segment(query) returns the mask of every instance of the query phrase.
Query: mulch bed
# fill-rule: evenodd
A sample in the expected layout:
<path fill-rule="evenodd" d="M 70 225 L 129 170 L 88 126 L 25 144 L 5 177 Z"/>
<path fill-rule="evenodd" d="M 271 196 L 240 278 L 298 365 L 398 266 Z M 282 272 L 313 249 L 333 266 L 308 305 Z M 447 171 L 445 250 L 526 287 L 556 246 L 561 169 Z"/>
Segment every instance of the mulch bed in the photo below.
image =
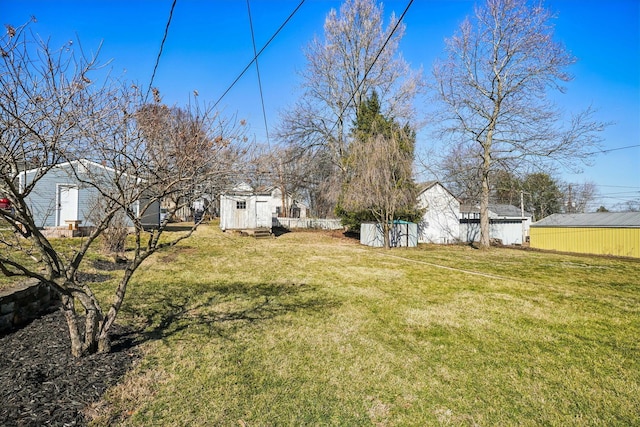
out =
<path fill-rule="evenodd" d="M 0 337 L 0 426 L 84 426 L 88 421 L 82 413 L 87 406 L 99 400 L 107 388 L 117 383 L 140 356 L 135 347 L 135 333 L 117 325 L 112 328 L 112 351 L 107 354 L 96 354 L 81 358 L 71 356 L 67 326 L 63 315 L 58 309 L 36 319 L 22 328 Z"/>

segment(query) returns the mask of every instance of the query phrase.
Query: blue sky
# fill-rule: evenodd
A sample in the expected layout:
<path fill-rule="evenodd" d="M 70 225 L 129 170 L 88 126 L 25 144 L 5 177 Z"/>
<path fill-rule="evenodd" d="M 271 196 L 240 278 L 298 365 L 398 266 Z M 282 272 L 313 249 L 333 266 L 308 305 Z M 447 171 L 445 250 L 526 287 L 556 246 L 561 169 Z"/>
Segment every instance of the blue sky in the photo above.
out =
<path fill-rule="evenodd" d="M 640 12 L 640 0 L 547 0 L 545 5 L 557 14 L 556 36 L 580 61 L 570 69 L 575 78 L 567 85 L 568 93 L 557 98 L 558 104 L 568 112 L 581 110 L 590 105 L 598 109 L 598 120 L 615 123 L 604 132 L 603 150 L 635 146 L 596 155 L 593 166 L 586 167 L 580 175 L 557 170 L 560 179 L 579 183 L 590 181 L 597 184 L 600 197 L 591 208 L 595 209 L 601 204 L 610 207 L 627 200 L 640 199 Z M 0 15 L 3 24 L 21 25 L 34 15 L 38 22 L 32 28 L 43 37 L 50 37 L 53 46 L 78 37 L 85 50 L 92 51 L 102 42 L 101 58 L 116 75 L 120 74 L 144 87 L 148 86 L 173 0 L 44 1 L 0 0 Z M 167 39 L 154 82 L 167 104 L 185 104 L 197 89 L 200 101 L 216 102 L 253 57 L 253 52 L 246 0 L 221 0 L 213 1 L 177 0 Z M 322 36 L 325 16 L 331 8 L 339 8 L 341 2 L 330 0 L 307 0 L 259 58 L 268 127 L 272 131 L 279 119 L 279 112 L 294 102 L 299 92 L 300 80 L 296 72 L 305 67 L 302 49 L 315 34 Z M 472 13 L 474 2 L 467 0 L 415 0 L 405 17 L 406 33 L 401 45 L 403 56 L 414 68 L 423 67 L 428 79 L 434 59 L 443 55 L 444 38 L 451 36 L 465 16 Z M 261 142 L 266 136 L 255 68 L 251 68 L 218 105 L 226 115 L 235 115 L 248 121 L 251 133 Z M 298 4 L 300 0 L 250 0 L 255 38 L 258 50 L 267 42 Z M 393 11 L 400 15 L 409 1 L 384 1 L 385 15 Z M 419 134 L 418 147 L 423 148 L 433 144 L 425 131 Z"/>

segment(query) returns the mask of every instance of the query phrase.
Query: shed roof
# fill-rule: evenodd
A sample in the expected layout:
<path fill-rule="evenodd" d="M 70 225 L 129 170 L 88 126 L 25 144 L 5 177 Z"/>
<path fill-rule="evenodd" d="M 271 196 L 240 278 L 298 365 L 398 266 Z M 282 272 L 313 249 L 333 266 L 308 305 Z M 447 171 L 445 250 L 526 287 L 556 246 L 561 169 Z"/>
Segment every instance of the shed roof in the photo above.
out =
<path fill-rule="evenodd" d="M 559 214 L 549 216 L 531 225 L 533 227 L 594 227 L 629 228 L 636 228 L 640 227 L 640 212 L 600 212 L 596 213 Z"/>
<path fill-rule="evenodd" d="M 223 195 L 236 196 L 242 196 L 265 195 L 269 195 L 271 190 L 263 186 L 255 189 L 247 182 L 239 182 L 233 187 L 227 190 L 222 193 Z"/>

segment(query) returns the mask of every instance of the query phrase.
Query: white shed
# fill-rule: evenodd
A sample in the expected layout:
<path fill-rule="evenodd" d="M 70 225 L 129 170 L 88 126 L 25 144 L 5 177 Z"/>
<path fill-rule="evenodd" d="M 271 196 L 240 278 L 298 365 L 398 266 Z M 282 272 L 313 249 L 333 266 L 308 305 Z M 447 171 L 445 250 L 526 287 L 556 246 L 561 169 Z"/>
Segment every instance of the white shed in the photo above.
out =
<path fill-rule="evenodd" d="M 422 218 L 418 226 L 418 241 L 421 243 L 434 243 L 443 244 L 454 243 L 459 240 L 460 232 L 460 222 L 459 218 L 460 208 L 460 203 L 456 197 L 439 182 L 435 181 L 423 184 L 419 193 L 417 202 L 418 208 L 425 210 Z"/>
<path fill-rule="evenodd" d="M 281 189 L 272 186 L 255 188 L 244 182 L 239 184 L 231 190 L 223 193 L 220 197 L 220 226 L 222 230 L 250 230 L 260 228 L 266 228 L 271 229 L 274 225 L 274 219 L 278 217 L 295 218 L 307 218 L 307 207 L 287 193 L 283 199 Z"/>
<path fill-rule="evenodd" d="M 417 224 L 405 221 L 395 220 L 389 231 L 390 247 L 416 247 L 418 242 L 418 228 Z M 364 245 L 375 247 L 384 247 L 384 234 L 382 224 L 371 222 L 366 222 L 361 224 L 360 233 L 360 243 Z"/>
<path fill-rule="evenodd" d="M 269 192 L 256 192 L 249 184 L 243 183 L 231 190 L 220 195 L 220 226 L 222 230 L 242 230 L 262 228 L 272 229 L 272 216 L 271 207 L 269 202 L 271 197 Z"/>

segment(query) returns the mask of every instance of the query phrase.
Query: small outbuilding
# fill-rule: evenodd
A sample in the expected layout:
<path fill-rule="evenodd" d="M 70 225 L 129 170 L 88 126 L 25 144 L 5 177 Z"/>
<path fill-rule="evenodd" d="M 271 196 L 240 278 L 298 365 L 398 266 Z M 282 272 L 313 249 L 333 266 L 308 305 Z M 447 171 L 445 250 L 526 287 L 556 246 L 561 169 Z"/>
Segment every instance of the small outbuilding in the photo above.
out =
<path fill-rule="evenodd" d="M 220 195 L 220 227 L 223 231 L 230 230 L 247 230 L 263 228 L 271 230 L 272 224 L 272 215 L 269 203 L 270 194 L 267 192 L 261 192 L 255 191 L 248 183 L 241 183 L 233 189 Z"/>
<path fill-rule="evenodd" d="M 247 183 L 241 183 L 232 189 L 221 194 L 220 199 L 220 226 L 222 230 L 241 230 L 272 229 L 274 218 L 281 217 L 306 218 L 307 210 L 305 205 L 294 199 L 288 194 L 283 195 L 280 189 L 276 187 L 259 187 L 255 189 Z"/>
<path fill-rule="evenodd" d="M 505 245 L 520 245 L 526 242 L 532 218 L 532 214 L 512 205 L 504 204 L 489 204 L 488 208 L 489 218 L 489 230 L 490 238 Z M 480 210 L 478 205 L 462 205 L 460 208 L 460 241 L 472 243 L 480 240 Z"/>
<path fill-rule="evenodd" d="M 540 249 L 567 252 L 640 258 L 640 212 L 600 212 L 596 213 L 562 214 L 554 214 L 532 224 L 530 230 L 530 247 Z"/>

